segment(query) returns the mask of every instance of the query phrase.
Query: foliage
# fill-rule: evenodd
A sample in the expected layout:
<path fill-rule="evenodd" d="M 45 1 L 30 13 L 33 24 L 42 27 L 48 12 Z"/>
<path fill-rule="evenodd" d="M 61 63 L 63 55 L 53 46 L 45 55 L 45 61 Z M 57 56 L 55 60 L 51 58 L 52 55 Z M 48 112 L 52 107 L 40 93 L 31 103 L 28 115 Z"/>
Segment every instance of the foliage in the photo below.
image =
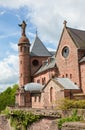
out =
<path fill-rule="evenodd" d="M 0 112 L 6 108 L 8 106 L 13 106 L 15 103 L 15 94 L 18 87 L 18 85 L 16 84 L 12 87 L 14 88 L 8 87 L 4 92 L 0 93 Z"/>
<path fill-rule="evenodd" d="M 65 98 L 67 99 L 64 99 L 60 102 L 59 107 L 60 109 L 65 110 L 66 110 L 74 108 L 85 109 L 85 100 L 72 100 Z"/>
<path fill-rule="evenodd" d="M 73 112 L 73 114 L 69 117 L 65 118 L 61 118 L 58 122 L 58 128 L 62 129 L 60 128 L 62 128 L 62 124 L 66 122 L 70 122 L 81 121 L 82 119 L 83 118 L 77 115 L 77 110 L 76 108 Z"/>
<path fill-rule="evenodd" d="M 28 112 L 20 110 L 16 110 L 12 111 L 12 113 L 10 115 L 10 120 L 11 126 L 12 126 L 16 129 L 14 130 L 18 130 L 22 128 L 22 126 L 24 130 L 27 130 L 27 127 L 33 123 L 33 122 L 37 121 L 43 117 L 42 115 L 35 115 L 30 112 Z"/>

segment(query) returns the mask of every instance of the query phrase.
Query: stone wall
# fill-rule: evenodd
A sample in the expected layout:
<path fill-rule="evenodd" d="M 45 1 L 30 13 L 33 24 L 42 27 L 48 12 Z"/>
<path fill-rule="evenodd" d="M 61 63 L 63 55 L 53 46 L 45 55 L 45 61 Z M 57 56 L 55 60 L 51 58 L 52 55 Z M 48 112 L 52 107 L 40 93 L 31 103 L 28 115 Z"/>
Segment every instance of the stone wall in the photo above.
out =
<path fill-rule="evenodd" d="M 85 123 L 75 122 L 71 122 L 69 123 L 64 123 L 62 129 L 60 130 L 85 130 Z"/>
<path fill-rule="evenodd" d="M 0 118 L 0 130 L 14 130 L 10 125 L 9 119 L 8 121 L 7 118 L 3 115 L 1 115 Z"/>
<path fill-rule="evenodd" d="M 43 119 L 37 122 L 32 124 L 27 130 L 58 130 L 57 125 L 56 121 L 57 122 L 58 121 L 51 119 Z"/>

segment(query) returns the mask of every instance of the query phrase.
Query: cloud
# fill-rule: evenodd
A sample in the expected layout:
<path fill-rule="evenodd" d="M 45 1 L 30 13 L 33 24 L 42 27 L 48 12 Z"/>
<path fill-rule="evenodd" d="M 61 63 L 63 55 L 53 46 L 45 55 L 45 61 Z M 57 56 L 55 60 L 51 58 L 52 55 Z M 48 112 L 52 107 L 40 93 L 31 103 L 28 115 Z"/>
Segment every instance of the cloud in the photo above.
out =
<path fill-rule="evenodd" d="M 9 85 L 14 84 L 18 82 L 18 67 L 19 69 L 18 64 L 18 56 L 14 55 L 12 55 L 8 56 L 8 57 L 3 59 L 0 63 L 0 71 L 1 69 L 0 74 L 0 89 L 1 87 L 2 86 L 6 86 L 4 87 L 8 86 L 9 83 Z"/>
<path fill-rule="evenodd" d="M 0 14 L 0 15 L 4 15 L 5 13 L 5 11 L 1 11 Z"/>
<path fill-rule="evenodd" d="M 18 52 L 18 47 L 17 43 L 12 43 L 11 41 L 10 45 L 13 50 Z"/>
<path fill-rule="evenodd" d="M 3 6 L 12 9 L 18 9 L 22 7 L 28 8 L 28 12 L 24 14 L 28 20 L 28 21 L 32 21 L 30 22 L 37 27 L 39 34 L 39 35 L 41 38 L 41 39 L 50 41 L 50 40 L 55 44 L 59 41 L 61 30 L 63 26 L 63 21 L 66 19 L 68 21 L 68 25 L 71 26 L 78 28 L 85 28 L 85 19 L 81 17 L 84 15 L 82 15 L 85 11 L 85 6 L 84 8 L 85 2 L 84 0 L 66 0 L 65 1 L 59 0 L 34 0 L 15 0 L 14 1 L 8 0 L 2 0 L 4 1 L 0 1 L 0 6 Z M 21 22 L 21 17 L 17 14 L 16 15 Z M 81 22 L 80 19 L 80 18 L 82 18 Z"/>

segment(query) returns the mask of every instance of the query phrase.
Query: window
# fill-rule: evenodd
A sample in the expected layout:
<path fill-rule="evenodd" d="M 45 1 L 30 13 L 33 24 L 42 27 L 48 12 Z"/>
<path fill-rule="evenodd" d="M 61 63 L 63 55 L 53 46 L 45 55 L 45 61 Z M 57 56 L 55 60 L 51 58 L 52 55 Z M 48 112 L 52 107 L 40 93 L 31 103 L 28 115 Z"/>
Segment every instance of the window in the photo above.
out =
<path fill-rule="evenodd" d="M 22 47 L 20 47 L 20 52 L 22 52 Z"/>
<path fill-rule="evenodd" d="M 40 80 L 38 78 L 37 83 L 40 83 Z"/>
<path fill-rule="evenodd" d="M 42 78 L 42 84 L 43 86 L 46 82 L 46 78 L 44 78 L 46 77 Z"/>
<path fill-rule="evenodd" d="M 27 50 L 26 45 L 24 48 L 24 52 L 28 51 Z"/>
<path fill-rule="evenodd" d="M 41 96 L 39 96 L 39 103 L 41 100 Z"/>
<path fill-rule="evenodd" d="M 22 64 L 22 60 L 21 59 L 20 64 Z"/>
<path fill-rule="evenodd" d="M 72 74 L 70 74 L 70 79 L 72 79 Z"/>
<path fill-rule="evenodd" d="M 66 46 L 65 46 L 62 51 L 62 56 L 65 58 L 67 58 L 69 54 L 69 48 Z"/>
<path fill-rule="evenodd" d="M 68 77 L 68 74 L 66 74 L 66 77 Z"/>
<path fill-rule="evenodd" d="M 39 64 L 38 60 L 33 60 L 32 64 L 34 65 L 32 66 L 38 66 Z"/>
<path fill-rule="evenodd" d="M 64 78 L 64 75 L 61 77 Z"/>
<path fill-rule="evenodd" d="M 37 97 L 35 95 L 34 100 L 35 103 L 37 101 Z"/>
<path fill-rule="evenodd" d="M 50 102 L 54 101 L 53 100 L 53 88 L 51 86 L 50 91 Z"/>

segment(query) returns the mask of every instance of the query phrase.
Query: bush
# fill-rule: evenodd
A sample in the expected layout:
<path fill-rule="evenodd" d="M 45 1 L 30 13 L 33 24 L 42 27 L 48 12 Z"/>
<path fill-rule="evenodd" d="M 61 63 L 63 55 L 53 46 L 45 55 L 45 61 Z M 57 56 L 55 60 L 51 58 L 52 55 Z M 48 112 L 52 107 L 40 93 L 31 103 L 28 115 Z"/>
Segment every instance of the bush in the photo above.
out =
<path fill-rule="evenodd" d="M 59 107 L 60 109 L 65 110 L 71 109 L 74 108 L 85 109 L 85 100 L 71 100 L 66 98 L 62 100 L 61 101 Z"/>

